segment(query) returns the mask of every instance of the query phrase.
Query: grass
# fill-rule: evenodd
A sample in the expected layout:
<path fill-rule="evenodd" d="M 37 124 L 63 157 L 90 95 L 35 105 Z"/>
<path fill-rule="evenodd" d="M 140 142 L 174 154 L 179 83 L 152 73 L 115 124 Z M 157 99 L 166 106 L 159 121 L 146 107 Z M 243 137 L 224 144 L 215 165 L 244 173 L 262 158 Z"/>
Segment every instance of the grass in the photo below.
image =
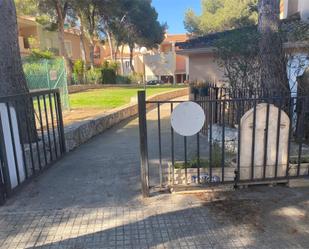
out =
<path fill-rule="evenodd" d="M 92 90 L 84 92 L 72 94 L 70 96 L 70 107 L 73 109 L 81 109 L 85 108 L 94 109 L 111 109 L 119 107 L 126 104 L 130 103 L 132 97 L 137 97 L 137 90 L 143 90 L 143 88 L 133 87 L 113 87 L 111 88 L 107 88 Z M 160 93 L 170 91 L 181 87 L 179 86 L 155 86 L 151 87 L 147 87 L 146 93 L 147 97 Z"/>

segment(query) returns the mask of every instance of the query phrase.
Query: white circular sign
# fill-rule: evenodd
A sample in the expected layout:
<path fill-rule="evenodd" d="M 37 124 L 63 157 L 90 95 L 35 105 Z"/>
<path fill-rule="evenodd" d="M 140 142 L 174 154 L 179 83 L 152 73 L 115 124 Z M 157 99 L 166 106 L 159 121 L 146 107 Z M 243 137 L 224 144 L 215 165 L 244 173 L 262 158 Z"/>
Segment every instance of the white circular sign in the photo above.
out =
<path fill-rule="evenodd" d="M 183 136 L 192 136 L 198 133 L 202 128 L 205 122 L 205 116 L 204 111 L 201 107 L 201 106 L 193 102 L 188 101 L 190 102 L 183 102 L 176 106 L 172 113 L 171 118 L 171 124 L 174 130 L 179 134 Z"/>

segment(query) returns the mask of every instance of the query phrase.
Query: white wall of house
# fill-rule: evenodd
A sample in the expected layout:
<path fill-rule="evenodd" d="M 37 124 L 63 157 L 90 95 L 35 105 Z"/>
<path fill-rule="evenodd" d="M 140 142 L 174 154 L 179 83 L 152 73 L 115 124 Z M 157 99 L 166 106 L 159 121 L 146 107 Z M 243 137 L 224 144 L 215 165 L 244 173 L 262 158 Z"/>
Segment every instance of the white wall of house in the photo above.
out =
<path fill-rule="evenodd" d="M 298 0 L 299 2 L 299 6 L 298 6 L 299 8 L 302 20 L 307 21 L 309 22 L 309 1 L 307 0 Z"/>
<path fill-rule="evenodd" d="M 131 74 L 130 59 L 128 58 L 123 58 L 122 60 L 120 59 L 119 58 L 118 62 L 121 66 L 121 63 L 123 63 L 122 66 L 123 70 L 122 74 L 125 76 L 127 76 Z M 133 65 L 134 67 L 134 62 Z"/>
<path fill-rule="evenodd" d="M 280 17 L 284 19 L 286 18 L 290 15 L 295 14 L 293 13 L 299 12 L 302 20 L 307 21 L 309 21 L 309 0 L 283 0 L 284 6 L 283 16 Z"/>
<path fill-rule="evenodd" d="M 309 61 L 308 54 L 302 53 L 297 53 L 293 55 L 292 55 L 289 60 L 288 62 L 287 69 L 288 77 L 291 90 L 294 96 L 297 91 L 297 77 L 303 75 L 303 74 L 305 70 L 309 65 Z"/>
<path fill-rule="evenodd" d="M 189 57 L 189 80 L 190 82 L 197 81 L 203 81 L 207 79 L 208 79 L 214 82 L 221 83 L 225 82 L 225 80 L 223 68 L 220 68 L 216 59 L 214 55 L 212 54 L 191 54 Z"/>
<path fill-rule="evenodd" d="M 156 79 L 160 76 L 174 76 L 174 75 L 176 68 L 176 56 L 175 52 L 169 52 L 167 53 L 160 53 L 152 55 L 144 55 L 145 72 L 145 76 L 146 80 L 149 80 Z"/>

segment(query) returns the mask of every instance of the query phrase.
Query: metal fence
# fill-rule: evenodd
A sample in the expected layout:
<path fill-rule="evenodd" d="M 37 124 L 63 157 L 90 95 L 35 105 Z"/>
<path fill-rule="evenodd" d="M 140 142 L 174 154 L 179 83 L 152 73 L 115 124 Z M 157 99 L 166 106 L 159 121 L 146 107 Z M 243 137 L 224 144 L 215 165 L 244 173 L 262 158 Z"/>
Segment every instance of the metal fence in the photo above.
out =
<path fill-rule="evenodd" d="M 12 192 L 29 179 L 38 174 L 48 166 L 64 155 L 65 151 L 65 140 L 64 135 L 60 94 L 59 90 L 34 91 L 32 93 L 5 97 L 0 97 L 0 194 L 0 198 L 3 202 Z"/>
<path fill-rule="evenodd" d="M 63 58 L 34 60 L 30 58 L 23 58 L 23 67 L 28 87 L 31 90 L 57 89 L 59 88 L 62 102 L 62 107 L 65 111 L 70 108 L 69 101 L 68 87 L 67 80 L 67 76 L 65 68 L 65 63 Z"/>
<path fill-rule="evenodd" d="M 142 182 L 144 196 L 148 196 L 150 186 L 170 187 L 176 185 L 193 186 L 221 184 L 232 184 L 236 186 L 243 184 L 270 182 L 287 182 L 288 179 L 309 176 L 309 147 L 305 140 L 309 117 L 309 97 L 253 98 L 231 98 L 199 100 L 194 101 L 205 109 L 206 120 L 203 130 L 194 136 L 190 137 L 183 137 L 175 133 L 170 123 L 170 117 L 175 106 L 186 101 L 145 101 L 144 93 L 139 91 L 139 114 Z M 156 117 L 147 118 L 146 105 L 156 106 Z M 147 140 L 149 133 L 151 133 L 151 139 Z"/>

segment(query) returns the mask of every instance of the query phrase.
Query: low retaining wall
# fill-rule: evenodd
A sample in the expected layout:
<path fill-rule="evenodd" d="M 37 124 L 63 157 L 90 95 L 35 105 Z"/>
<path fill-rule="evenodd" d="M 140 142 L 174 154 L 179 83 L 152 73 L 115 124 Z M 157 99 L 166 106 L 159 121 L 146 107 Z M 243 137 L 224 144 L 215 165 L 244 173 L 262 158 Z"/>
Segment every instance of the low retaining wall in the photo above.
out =
<path fill-rule="evenodd" d="M 91 120 L 83 121 L 65 127 L 66 150 L 70 151 L 77 147 L 86 142 L 93 137 L 101 133 L 119 123 L 125 120 L 138 114 L 138 107 L 137 102 L 114 110 L 109 113 L 95 117 Z M 172 91 L 155 95 L 147 99 L 148 100 L 156 101 L 169 100 L 187 95 L 189 89 L 185 88 L 183 89 L 179 89 Z M 152 109 L 155 105 L 151 105 L 147 106 L 148 110 Z"/>
<path fill-rule="evenodd" d="M 131 88 L 138 87 L 142 87 L 145 85 L 143 84 L 84 84 L 80 85 L 72 85 L 68 86 L 68 90 L 69 94 L 71 94 L 85 91 L 95 89 L 100 89 L 112 87 L 126 87 L 128 88 L 133 87 Z M 172 86 L 171 84 L 170 86 Z"/>
<path fill-rule="evenodd" d="M 102 84 L 87 84 L 83 85 L 72 85 L 68 86 L 68 90 L 69 94 L 76 93 L 92 89 L 100 89 L 104 87 Z"/>

